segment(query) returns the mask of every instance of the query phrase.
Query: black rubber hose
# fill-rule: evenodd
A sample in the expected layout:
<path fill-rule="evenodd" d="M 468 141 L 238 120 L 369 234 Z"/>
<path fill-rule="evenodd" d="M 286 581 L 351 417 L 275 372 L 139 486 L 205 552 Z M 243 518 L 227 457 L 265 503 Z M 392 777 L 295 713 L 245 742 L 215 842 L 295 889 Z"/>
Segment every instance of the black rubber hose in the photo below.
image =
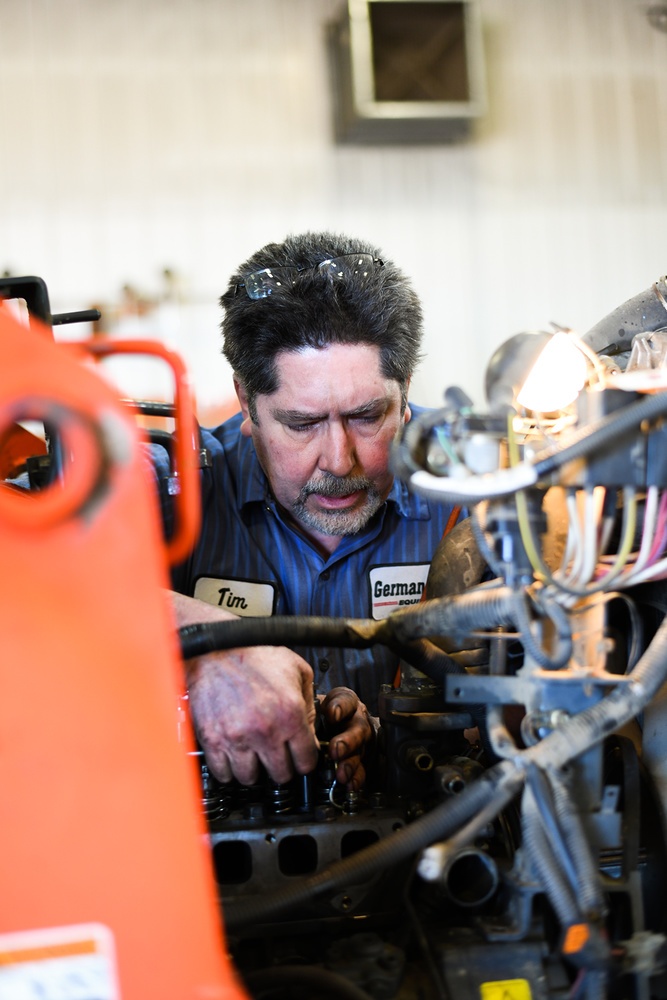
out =
<path fill-rule="evenodd" d="M 458 595 L 425 601 L 418 605 L 395 611 L 385 622 L 390 624 L 393 631 L 399 639 L 403 641 L 422 636 L 450 635 L 459 633 L 466 634 L 514 623 L 513 606 L 514 591 L 507 587 L 481 588 Z"/>
<path fill-rule="evenodd" d="M 182 658 L 187 659 L 220 650 L 249 646 L 273 645 L 294 647 L 327 645 L 336 648 L 365 648 L 380 644 L 384 645 L 435 681 L 441 683 L 446 675 L 464 673 L 464 668 L 444 651 L 426 639 L 423 632 L 415 636 L 398 637 L 389 618 L 378 622 L 372 620 L 295 616 L 274 616 L 270 617 L 246 617 L 237 619 L 188 625 L 179 630 Z"/>
<path fill-rule="evenodd" d="M 465 666 L 446 653 L 433 642 L 426 639 L 421 639 L 401 644 L 401 658 L 442 687 L 446 677 L 450 675 L 463 675 L 467 673 Z"/>
<path fill-rule="evenodd" d="M 260 923 L 278 913 L 309 903 L 324 893 L 334 893 L 344 888 L 347 883 L 361 883 L 377 873 L 401 862 L 433 843 L 448 838 L 492 800 L 499 813 L 519 791 L 523 783 L 523 774 L 517 773 L 512 765 L 503 763 L 467 786 L 463 792 L 441 804 L 415 821 L 369 847 L 312 875 L 280 888 L 274 892 L 242 899 L 224 904 L 224 918 L 229 933 L 249 924 Z"/>
<path fill-rule="evenodd" d="M 383 633 L 391 640 L 384 621 L 376 622 L 372 620 L 297 616 L 271 616 L 267 617 L 245 617 L 237 619 L 188 625 L 179 630 L 182 658 L 187 659 L 219 650 L 248 646 L 273 645 L 305 646 L 312 645 L 330 645 L 335 647 L 366 648 L 384 641 Z"/>
<path fill-rule="evenodd" d="M 461 675 L 463 669 L 459 663 L 428 640 L 430 636 L 461 634 L 512 623 L 513 593 L 508 587 L 475 590 L 448 598 L 436 598 L 396 612 L 383 620 L 290 616 L 247 617 L 237 619 L 187 625 L 179 630 L 182 658 L 188 659 L 220 650 L 249 646 L 275 645 L 291 647 L 329 645 L 335 648 L 366 648 L 378 644 L 385 645 L 439 684 L 447 674 Z"/>
<path fill-rule="evenodd" d="M 392 631 L 386 624 L 387 620 L 377 622 L 369 619 L 328 618 L 323 616 L 284 616 L 250 617 L 187 625 L 179 630 L 182 656 L 186 659 L 219 650 L 248 646 L 269 645 L 287 645 L 291 646 L 324 645 L 353 648 L 367 648 L 376 644 L 389 644 L 395 640 Z"/>

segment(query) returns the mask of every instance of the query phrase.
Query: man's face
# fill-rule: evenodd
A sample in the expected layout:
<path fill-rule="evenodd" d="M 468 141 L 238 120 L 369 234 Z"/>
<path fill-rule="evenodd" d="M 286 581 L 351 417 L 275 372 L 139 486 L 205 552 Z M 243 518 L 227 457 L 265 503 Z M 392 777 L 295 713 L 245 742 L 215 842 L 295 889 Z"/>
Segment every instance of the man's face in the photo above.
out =
<path fill-rule="evenodd" d="M 370 345 L 340 345 L 281 352 L 275 361 L 280 385 L 275 393 L 257 396 L 257 423 L 251 422 L 243 389 L 236 385 L 244 416 L 241 432 L 252 437 L 260 461 L 279 504 L 312 540 L 327 552 L 333 552 L 343 536 L 358 533 L 388 496 L 393 478 L 388 468 L 390 447 L 402 425 L 409 417 L 409 408 L 402 415 L 400 384 L 381 375 L 379 349 Z"/>

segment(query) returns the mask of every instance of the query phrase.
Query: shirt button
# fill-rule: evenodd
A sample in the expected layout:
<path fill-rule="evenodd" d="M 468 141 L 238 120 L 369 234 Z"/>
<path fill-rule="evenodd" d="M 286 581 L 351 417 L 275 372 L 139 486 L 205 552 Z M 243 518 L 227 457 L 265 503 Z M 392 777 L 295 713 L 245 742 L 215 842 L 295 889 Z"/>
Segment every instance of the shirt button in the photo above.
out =
<path fill-rule="evenodd" d="M 320 578 L 325 581 L 328 581 L 330 577 L 330 572 L 329 570 L 325 570 L 320 574 Z"/>
<path fill-rule="evenodd" d="M 330 666 L 330 662 L 327 658 L 322 658 L 319 662 L 319 666 L 321 673 L 325 673 L 329 670 Z"/>

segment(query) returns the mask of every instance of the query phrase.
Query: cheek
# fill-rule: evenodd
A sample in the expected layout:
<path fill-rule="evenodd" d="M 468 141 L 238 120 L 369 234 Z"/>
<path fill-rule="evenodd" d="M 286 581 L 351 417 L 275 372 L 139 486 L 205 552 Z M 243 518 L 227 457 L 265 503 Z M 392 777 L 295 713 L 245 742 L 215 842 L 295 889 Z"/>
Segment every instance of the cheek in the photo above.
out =
<path fill-rule="evenodd" d="M 389 469 L 389 459 L 391 447 L 394 437 L 389 435 L 376 438 L 371 441 L 364 442 L 358 449 L 357 453 L 365 472 L 370 476 L 380 478 L 384 476 L 391 477 Z"/>
<path fill-rule="evenodd" d="M 275 476 L 285 484 L 296 484 L 299 489 L 312 473 L 312 465 L 309 461 L 307 448 L 296 443 L 274 440 L 268 443 L 268 460 Z"/>

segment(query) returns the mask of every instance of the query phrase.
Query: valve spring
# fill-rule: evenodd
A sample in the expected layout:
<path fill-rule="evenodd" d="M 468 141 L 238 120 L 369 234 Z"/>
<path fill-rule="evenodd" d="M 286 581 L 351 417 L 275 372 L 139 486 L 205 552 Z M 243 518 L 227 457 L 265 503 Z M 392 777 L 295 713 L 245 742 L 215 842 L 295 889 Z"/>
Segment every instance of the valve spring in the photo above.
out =
<path fill-rule="evenodd" d="M 252 785 L 237 785 L 235 788 L 235 803 L 234 808 L 243 808 L 255 804 L 262 803 L 264 797 L 265 787 L 263 783 L 257 783 Z"/>
<path fill-rule="evenodd" d="M 228 817 L 233 807 L 233 798 L 230 785 L 221 783 L 211 774 L 206 764 L 201 764 L 202 807 L 208 821 L 224 819 Z"/>
<path fill-rule="evenodd" d="M 293 790 L 290 784 L 279 784 L 270 782 L 267 788 L 266 795 L 268 808 L 270 813 L 274 815 L 290 812 L 294 807 L 294 797 Z"/>
<path fill-rule="evenodd" d="M 336 782 L 335 773 L 336 771 L 335 764 L 327 757 L 321 761 L 316 774 L 316 781 L 314 793 L 315 802 L 319 805 L 328 803 L 330 800 L 330 793 Z"/>

